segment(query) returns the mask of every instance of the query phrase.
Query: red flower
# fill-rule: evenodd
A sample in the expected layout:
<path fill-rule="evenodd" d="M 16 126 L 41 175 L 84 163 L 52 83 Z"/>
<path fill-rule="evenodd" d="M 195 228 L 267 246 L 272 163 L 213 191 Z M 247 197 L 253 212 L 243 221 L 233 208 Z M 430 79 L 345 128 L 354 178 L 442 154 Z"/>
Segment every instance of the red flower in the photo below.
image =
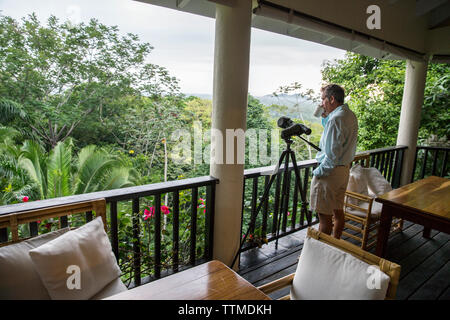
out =
<path fill-rule="evenodd" d="M 149 207 L 149 210 L 145 209 L 144 212 L 144 220 L 148 220 L 146 219 L 150 218 L 154 216 L 154 209 L 153 207 Z"/>
<path fill-rule="evenodd" d="M 161 212 L 162 212 L 166 215 L 168 215 L 170 212 L 169 208 L 167 206 L 163 205 L 162 207 L 161 205 Z"/>
<path fill-rule="evenodd" d="M 149 218 L 154 217 L 155 213 L 154 207 L 148 207 L 149 210 L 145 209 L 144 210 L 144 220 L 146 220 Z M 160 207 L 163 214 L 167 215 L 171 212 L 170 211 L 168 207 L 163 205 L 163 206 Z"/>
<path fill-rule="evenodd" d="M 29 201 L 29 197 L 28 196 L 24 196 L 22 199 L 23 202 L 28 202 Z"/>

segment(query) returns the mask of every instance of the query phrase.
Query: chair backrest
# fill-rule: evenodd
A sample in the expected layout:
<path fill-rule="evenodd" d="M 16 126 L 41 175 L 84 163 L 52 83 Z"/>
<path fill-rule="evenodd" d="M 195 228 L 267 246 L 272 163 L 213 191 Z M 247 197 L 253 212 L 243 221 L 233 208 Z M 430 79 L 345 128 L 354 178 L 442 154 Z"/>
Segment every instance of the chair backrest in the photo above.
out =
<path fill-rule="evenodd" d="M 312 228 L 308 228 L 307 235 L 310 237 L 322 242 L 340 249 L 365 262 L 372 265 L 376 265 L 385 273 L 390 277 L 390 280 L 386 296 L 386 299 L 395 299 L 395 296 L 399 281 L 400 273 L 401 269 L 400 265 L 379 257 L 375 255 L 361 249 L 361 248 L 341 239 L 337 239 Z"/>
<path fill-rule="evenodd" d="M 353 161 L 352 162 L 350 167 L 351 167 L 356 164 L 360 164 L 363 167 L 368 168 L 370 164 L 370 154 L 360 154 L 355 156 Z"/>
<path fill-rule="evenodd" d="M 55 206 L 44 208 L 3 215 L 0 216 L 0 229 L 6 228 L 10 228 L 11 236 L 11 241 L 0 243 L 0 247 L 25 240 L 30 238 L 19 238 L 18 225 L 35 222 L 39 220 L 43 220 L 53 218 L 60 218 L 64 216 L 80 213 L 95 211 L 96 217 L 101 216 L 104 224 L 105 231 L 107 231 L 106 214 L 106 203 L 105 199 L 96 199 L 98 200 L 87 201 L 64 205 Z"/>

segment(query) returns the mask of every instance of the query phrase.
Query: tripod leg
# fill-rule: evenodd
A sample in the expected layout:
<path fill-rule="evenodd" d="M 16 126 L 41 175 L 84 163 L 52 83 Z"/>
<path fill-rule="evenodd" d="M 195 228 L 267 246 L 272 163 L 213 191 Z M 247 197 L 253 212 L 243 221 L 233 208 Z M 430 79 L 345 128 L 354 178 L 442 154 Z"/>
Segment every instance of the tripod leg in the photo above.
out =
<path fill-rule="evenodd" d="M 301 213 L 302 211 L 302 216 L 306 216 L 308 224 L 308 226 L 311 226 L 312 218 L 307 209 L 306 192 L 306 184 L 308 179 L 308 175 L 306 173 L 305 176 L 305 188 L 302 188 L 301 179 L 300 173 L 297 164 L 294 151 L 290 155 L 292 159 L 297 182 L 298 183 L 299 191 L 301 196 L 302 204 Z"/>
<path fill-rule="evenodd" d="M 278 241 L 280 230 L 281 224 L 281 220 L 282 218 L 286 219 L 288 203 L 289 195 L 289 186 L 288 184 L 290 171 L 289 173 L 289 156 L 290 150 L 288 150 L 287 155 L 285 159 L 285 164 L 283 176 L 282 192 L 281 203 L 281 210 L 279 210 L 278 215 L 276 230 L 276 236 L 275 249 L 277 249 L 278 245 Z"/>
<path fill-rule="evenodd" d="M 270 190 L 272 184 L 277 174 L 273 173 L 265 189 L 257 208 L 252 216 L 246 233 L 241 241 L 240 246 L 236 254 L 230 267 L 232 269 L 242 248 L 242 247 L 245 242 L 250 230 L 254 229 L 256 221 L 256 219 L 261 208 L 264 203 L 268 197 Z M 282 152 L 282 153 L 279 160 L 278 167 L 279 168 L 283 162 L 283 161 L 287 154 L 286 150 Z"/>

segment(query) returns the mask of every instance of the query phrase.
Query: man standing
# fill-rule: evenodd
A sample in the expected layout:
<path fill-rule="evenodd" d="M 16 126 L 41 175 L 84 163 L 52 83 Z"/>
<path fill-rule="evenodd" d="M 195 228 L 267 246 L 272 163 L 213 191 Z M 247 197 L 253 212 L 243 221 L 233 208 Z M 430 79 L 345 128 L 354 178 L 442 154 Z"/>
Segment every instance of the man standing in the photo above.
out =
<path fill-rule="evenodd" d="M 317 213 L 319 217 L 319 231 L 329 234 L 333 232 L 333 236 L 338 239 L 341 237 L 345 222 L 343 209 L 345 192 L 348 184 L 350 164 L 354 157 L 356 149 L 358 126 L 357 119 L 355 115 L 344 102 L 344 92 L 343 88 L 335 84 L 331 84 L 322 88 L 322 106 L 325 110 L 322 116 L 322 121 L 324 128 L 319 144 L 321 151 L 317 153 L 316 159 L 320 165 L 313 172 L 313 178 L 311 184 L 310 199 L 311 209 Z M 334 227 L 333 224 L 333 215 L 334 217 Z"/>

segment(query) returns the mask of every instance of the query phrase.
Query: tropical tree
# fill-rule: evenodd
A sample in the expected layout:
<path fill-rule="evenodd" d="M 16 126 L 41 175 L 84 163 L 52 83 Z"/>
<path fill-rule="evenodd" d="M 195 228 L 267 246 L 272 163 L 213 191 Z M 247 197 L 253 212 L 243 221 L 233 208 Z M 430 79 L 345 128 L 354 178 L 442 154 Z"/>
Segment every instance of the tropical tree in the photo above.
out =
<path fill-rule="evenodd" d="M 28 184 L 26 185 L 28 189 L 36 189 L 37 193 L 33 198 L 34 200 L 51 198 L 126 187 L 135 185 L 136 177 L 134 170 L 126 166 L 119 158 L 108 153 L 104 150 L 92 145 L 86 147 L 80 150 L 76 159 L 73 159 L 73 141 L 67 138 L 64 142 L 60 142 L 49 153 L 45 152 L 44 148 L 35 141 L 26 140 L 18 150 L 10 145 L 8 149 L 11 155 L 15 155 L 19 167 L 28 177 Z"/>
<path fill-rule="evenodd" d="M 0 96 L 4 99 L 0 106 L 0 114 L 5 115 L 0 121 L 8 121 L 10 126 L 24 129 L 29 137 L 38 136 L 48 151 L 53 148 L 60 142 L 71 136 L 83 141 L 86 131 L 94 118 L 98 120 L 122 112 L 114 108 L 114 101 L 120 97 L 131 95 L 153 97 L 159 97 L 177 90 L 177 80 L 169 75 L 164 68 L 146 62 L 147 56 L 153 49 L 149 43 L 140 43 L 137 35 L 131 34 L 121 36 L 116 26 L 106 26 L 93 19 L 86 23 L 75 24 L 61 23 L 54 15 L 49 18 L 46 26 L 42 26 L 36 15 L 32 13 L 20 23 L 10 17 L 0 15 Z M 116 129 L 113 122 L 105 122 L 104 127 L 96 125 L 95 129 L 102 132 L 101 136 L 108 136 L 107 132 Z"/>
<path fill-rule="evenodd" d="M 404 83 L 405 69 L 405 61 L 391 60 L 382 60 L 348 52 L 343 59 L 325 62 L 322 68 L 322 77 L 325 82 L 339 84 L 343 86 L 349 99 L 349 105 L 356 114 L 359 122 L 359 130 L 358 149 L 363 150 L 374 149 L 396 144 Z M 449 124 L 450 112 L 448 106 L 450 87 L 450 65 L 430 63 L 428 67 L 424 103 L 419 133 L 419 139 L 423 142 L 433 136 L 448 141 L 450 130 Z"/>

